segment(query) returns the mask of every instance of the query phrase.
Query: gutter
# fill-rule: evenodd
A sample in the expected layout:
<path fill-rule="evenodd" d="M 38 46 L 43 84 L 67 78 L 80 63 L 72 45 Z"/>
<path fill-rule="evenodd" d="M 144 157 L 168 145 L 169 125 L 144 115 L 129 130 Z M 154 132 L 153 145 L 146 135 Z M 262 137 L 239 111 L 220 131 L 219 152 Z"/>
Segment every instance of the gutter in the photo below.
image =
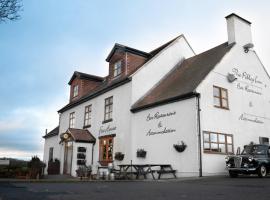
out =
<path fill-rule="evenodd" d="M 133 113 L 134 113 L 144 110 L 148 109 L 162 105 L 179 101 L 189 99 L 195 97 L 200 94 L 195 92 L 191 92 L 189 93 L 185 93 L 187 94 L 180 95 L 167 99 L 152 103 L 140 106 L 135 106 L 129 110 Z"/>

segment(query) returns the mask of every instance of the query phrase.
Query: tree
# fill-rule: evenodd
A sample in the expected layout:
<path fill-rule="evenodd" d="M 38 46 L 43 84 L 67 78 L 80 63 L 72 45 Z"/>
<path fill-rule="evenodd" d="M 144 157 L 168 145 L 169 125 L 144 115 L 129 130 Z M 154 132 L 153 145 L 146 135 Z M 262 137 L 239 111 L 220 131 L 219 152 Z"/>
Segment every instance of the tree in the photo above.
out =
<path fill-rule="evenodd" d="M 0 23 L 9 20 L 13 21 L 16 20 L 20 19 L 20 15 L 18 13 L 21 9 L 22 7 L 21 0 L 0 0 Z"/>

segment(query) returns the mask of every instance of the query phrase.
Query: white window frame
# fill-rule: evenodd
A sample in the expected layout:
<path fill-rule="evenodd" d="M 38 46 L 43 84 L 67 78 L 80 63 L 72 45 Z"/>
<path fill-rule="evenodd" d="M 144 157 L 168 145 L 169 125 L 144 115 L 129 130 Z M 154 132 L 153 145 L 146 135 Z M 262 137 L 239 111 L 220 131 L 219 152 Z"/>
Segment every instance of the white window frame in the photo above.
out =
<path fill-rule="evenodd" d="M 74 128 L 75 126 L 75 112 L 71 112 L 73 113 L 70 113 L 69 118 L 69 128 Z"/>
<path fill-rule="evenodd" d="M 79 92 L 79 85 L 75 85 L 73 88 L 73 97 L 77 97 Z"/>
<path fill-rule="evenodd" d="M 122 61 L 120 60 L 115 63 L 114 64 L 114 71 L 113 74 L 114 72 L 114 77 L 115 77 L 119 76 L 122 72 Z"/>
<path fill-rule="evenodd" d="M 84 121 L 84 126 L 86 127 L 87 126 L 91 126 L 91 118 L 92 108 L 92 104 L 91 104 L 87 106 L 85 106 Z"/>

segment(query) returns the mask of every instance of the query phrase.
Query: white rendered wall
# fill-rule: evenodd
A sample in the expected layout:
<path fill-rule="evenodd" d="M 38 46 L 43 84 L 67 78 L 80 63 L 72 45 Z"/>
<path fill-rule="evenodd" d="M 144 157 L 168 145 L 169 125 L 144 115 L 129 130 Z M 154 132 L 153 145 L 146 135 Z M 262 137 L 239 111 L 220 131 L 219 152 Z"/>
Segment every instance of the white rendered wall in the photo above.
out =
<path fill-rule="evenodd" d="M 235 154 L 238 146 L 243 150 L 243 146 L 252 142 L 259 143 L 259 136 L 270 138 L 270 116 L 269 112 L 270 108 L 270 83 L 269 78 L 255 52 L 244 53 L 242 45 L 236 44 L 233 48 L 207 77 L 205 81 L 196 89 L 201 95 L 201 119 L 202 131 L 210 131 L 222 133 L 233 134 L 234 147 Z M 226 173 L 225 166 L 225 155 L 203 153 L 203 175 L 209 175 Z M 220 109 L 213 106 L 213 85 L 214 85 L 228 89 L 229 101 L 229 110 Z M 228 73 L 235 74 L 238 79 L 232 83 L 228 82 L 226 77 Z M 264 123 L 259 123 L 242 120 L 246 118 L 253 120 L 256 119 Z M 251 89 L 259 94 L 255 94 L 249 90 Z"/>
<path fill-rule="evenodd" d="M 92 144 L 88 143 L 80 143 L 74 142 L 73 145 L 73 153 L 72 162 L 71 175 L 75 177 L 77 176 L 76 171 L 77 170 L 79 166 L 77 164 L 77 159 L 78 147 L 85 147 L 86 149 L 86 166 L 87 166 L 91 165 L 92 155 Z"/>
<path fill-rule="evenodd" d="M 198 176 L 199 167 L 197 127 L 197 121 L 196 98 L 189 99 L 177 102 L 138 112 L 133 115 L 132 120 L 132 159 L 133 163 L 152 164 L 171 164 L 173 168 L 177 170 L 177 176 Z M 183 141 L 188 145 L 184 152 L 180 153 L 174 149 L 173 145 Z M 174 129 L 176 132 L 165 133 L 163 134 L 147 135 L 148 131 L 155 132 L 163 130 L 165 129 Z M 146 158 L 136 158 L 136 152 L 140 147 L 147 151 Z M 155 116 L 156 113 L 162 114 L 175 113 L 175 114 L 157 119 L 147 120 L 149 116 Z"/>
<path fill-rule="evenodd" d="M 48 168 L 49 154 L 49 150 L 52 146 L 53 148 L 53 159 L 57 159 L 56 158 L 60 160 L 59 147 L 58 136 L 52 136 L 54 137 L 50 137 L 46 139 L 45 138 L 44 148 L 43 161 L 46 165 L 46 167 L 44 173 L 47 174 L 48 174 L 47 170 Z"/>
<path fill-rule="evenodd" d="M 177 39 L 153 58 L 149 61 L 135 73 L 132 77 L 132 104 L 142 97 L 151 89 L 171 70 L 181 61 L 185 58 L 189 58 L 195 54 L 183 36 L 179 36 L 179 38 Z"/>
<path fill-rule="evenodd" d="M 98 164 L 99 156 L 99 136 L 109 135 L 112 134 L 117 134 L 114 138 L 114 152 L 125 152 L 125 159 L 129 156 L 131 148 L 129 144 L 130 144 L 130 120 L 131 114 L 130 110 L 131 104 L 131 83 L 127 83 L 123 85 L 110 91 L 73 108 L 67 111 L 63 112 L 60 116 L 60 134 L 65 132 L 68 128 L 69 124 L 69 114 L 75 111 L 75 128 L 83 129 L 84 117 L 85 106 L 92 104 L 92 110 L 91 127 L 88 129 L 96 139 L 96 143 L 94 147 L 94 169 L 96 169 Z M 105 98 L 109 97 L 113 95 L 113 121 L 103 124 L 102 123 L 104 119 L 104 106 Z M 61 162 L 61 172 L 63 172 L 64 152 L 64 147 L 63 145 L 60 146 Z M 108 131 L 100 133 L 100 129 L 105 130 L 109 127 L 112 128 L 116 128 L 116 130 Z M 73 172 L 76 170 L 74 167 Z M 89 148 L 91 145 L 89 143 Z"/>

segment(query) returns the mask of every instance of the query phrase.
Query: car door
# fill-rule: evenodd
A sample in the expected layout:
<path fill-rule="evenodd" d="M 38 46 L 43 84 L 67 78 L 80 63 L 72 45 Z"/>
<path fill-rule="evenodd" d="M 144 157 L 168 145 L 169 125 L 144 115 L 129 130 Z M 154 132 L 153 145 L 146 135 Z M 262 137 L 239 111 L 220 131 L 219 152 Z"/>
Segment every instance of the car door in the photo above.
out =
<path fill-rule="evenodd" d="M 270 145 L 268 148 L 268 153 L 267 157 L 268 155 L 267 160 L 267 168 L 269 173 L 270 169 Z"/>

